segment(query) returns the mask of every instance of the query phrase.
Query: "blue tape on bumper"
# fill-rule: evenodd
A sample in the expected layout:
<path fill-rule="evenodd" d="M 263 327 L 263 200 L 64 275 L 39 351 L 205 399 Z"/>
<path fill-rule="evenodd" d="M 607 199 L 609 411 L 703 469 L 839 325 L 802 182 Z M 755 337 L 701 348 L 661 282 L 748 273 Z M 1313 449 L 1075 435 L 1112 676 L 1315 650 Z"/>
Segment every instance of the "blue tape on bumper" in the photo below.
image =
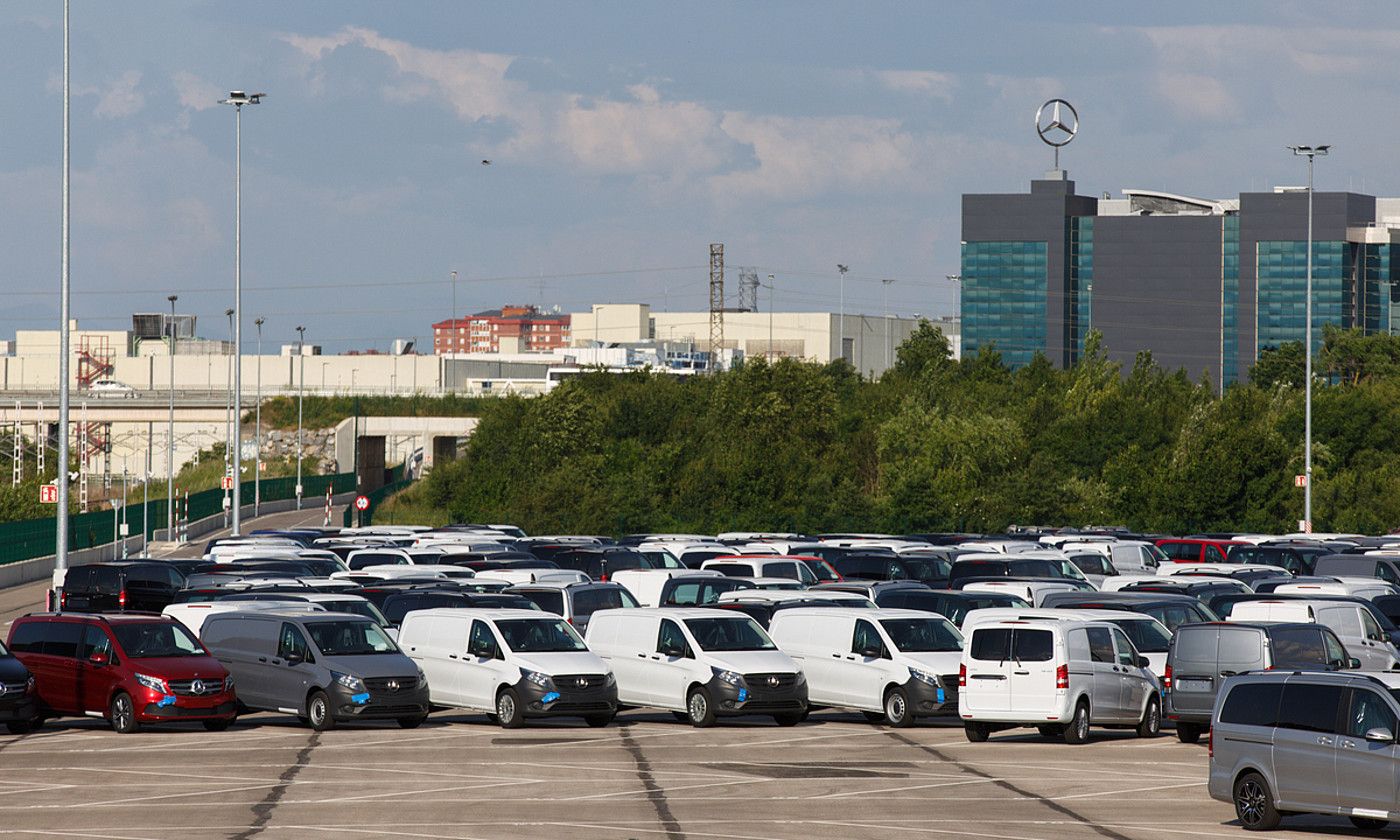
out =
<path fill-rule="evenodd" d="M 748 691 L 744 688 L 740 688 L 738 692 L 738 702 L 745 702 L 748 698 Z"/>
<path fill-rule="evenodd" d="M 367 692 L 352 695 L 350 699 L 357 704 L 362 705 L 367 704 L 370 698 L 370 694 Z"/>
<path fill-rule="evenodd" d="M 940 687 L 936 689 L 936 700 L 939 704 L 945 702 L 946 697 L 945 692 L 943 688 Z"/>
<path fill-rule="evenodd" d="M 545 694 L 541 699 L 541 703 L 546 704 L 552 703 L 560 698 L 560 693 L 556 691 L 552 691 Z"/>
<path fill-rule="evenodd" d="M 175 704 L 177 700 L 176 695 L 164 695 L 161 700 L 156 704 L 160 707 L 167 707 Z"/>

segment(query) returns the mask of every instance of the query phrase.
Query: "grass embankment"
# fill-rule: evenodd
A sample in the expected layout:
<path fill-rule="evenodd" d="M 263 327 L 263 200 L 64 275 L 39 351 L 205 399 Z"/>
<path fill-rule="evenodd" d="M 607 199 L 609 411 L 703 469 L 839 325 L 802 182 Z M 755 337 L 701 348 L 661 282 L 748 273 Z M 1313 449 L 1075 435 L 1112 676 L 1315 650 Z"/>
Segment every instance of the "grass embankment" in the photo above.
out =
<path fill-rule="evenodd" d="M 217 443 L 209 449 L 200 450 L 195 460 L 188 463 L 175 475 L 174 485 L 180 493 L 194 493 L 219 487 L 221 479 L 225 473 L 223 443 Z M 296 475 L 296 460 L 291 457 L 277 458 L 264 458 L 265 467 L 262 474 L 263 479 Z M 166 483 L 163 477 L 153 476 L 148 490 L 150 498 L 166 498 Z M 319 474 L 319 459 L 306 458 L 303 462 L 303 475 Z M 252 483 L 254 464 L 250 461 L 245 461 L 243 479 L 245 483 Z M 143 495 L 138 483 L 130 493 L 130 502 L 139 503 Z"/>
<path fill-rule="evenodd" d="M 376 525 L 404 524 L 426 525 L 439 528 L 452 522 L 445 508 L 436 507 L 426 498 L 425 483 L 420 481 L 391 497 L 375 509 L 373 518 Z"/>
<path fill-rule="evenodd" d="M 493 397 L 470 397 L 451 394 L 442 396 L 417 395 L 404 397 L 392 396 L 307 396 L 304 400 L 302 426 L 308 429 L 329 429 L 350 416 L 422 416 L 426 417 L 479 416 L 485 404 L 498 399 Z M 288 396 L 280 396 L 264 401 L 262 408 L 262 422 L 265 429 L 295 429 L 297 425 L 297 398 Z M 254 411 L 248 411 L 243 418 L 245 423 L 253 423 Z"/>

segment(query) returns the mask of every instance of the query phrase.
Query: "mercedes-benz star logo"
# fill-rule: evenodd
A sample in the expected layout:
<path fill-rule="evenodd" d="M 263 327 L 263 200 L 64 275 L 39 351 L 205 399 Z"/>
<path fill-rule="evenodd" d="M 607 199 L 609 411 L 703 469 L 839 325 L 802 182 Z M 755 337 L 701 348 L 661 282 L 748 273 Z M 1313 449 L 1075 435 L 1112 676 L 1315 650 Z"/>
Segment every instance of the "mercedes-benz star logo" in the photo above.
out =
<path fill-rule="evenodd" d="M 194 695 L 201 695 L 205 693 L 206 689 L 206 685 L 202 680 L 196 679 L 191 682 L 190 692 Z"/>
<path fill-rule="evenodd" d="M 1077 135 L 1078 125 L 1078 113 L 1069 102 L 1059 98 L 1046 101 L 1036 112 L 1036 131 L 1042 141 L 1049 145 L 1057 148 L 1067 145 Z M 1069 123 L 1065 121 L 1065 112 L 1068 112 Z"/>
<path fill-rule="evenodd" d="M 580 689 L 584 689 L 588 687 L 590 681 L 585 677 L 579 677 L 575 682 L 576 687 Z"/>
<path fill-rule="evenodd" d="M 401 684 L 396 680 L 390 679 L 386 684 L 386 689 L 391 692 L 395 692 L 399 690 Z"/>
<path fill-rule="evenodd" d="M 773 687 L 777 687 L 780 682 L 779 678 L 775 675 L 770 675 L 767 679 L 768 686 Z"/>

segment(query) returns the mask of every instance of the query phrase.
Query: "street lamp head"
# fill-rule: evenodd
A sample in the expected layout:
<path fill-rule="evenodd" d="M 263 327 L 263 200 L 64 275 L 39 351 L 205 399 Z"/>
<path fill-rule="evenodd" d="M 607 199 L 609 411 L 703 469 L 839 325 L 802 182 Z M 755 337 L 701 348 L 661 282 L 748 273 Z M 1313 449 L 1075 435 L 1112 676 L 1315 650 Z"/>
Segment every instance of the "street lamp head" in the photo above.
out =
<path fill-rule="evenodd" d="M 260 317 L 254 320 L 255 325 L 259 328 L 265 323 L 265 319 Z"/>
<path fill-rule="evenodd" d="M 1322 145 L 1311 146 L 1301 145 L 1291 145 L 1287 147 L 1296 155 L 1312 158 L 1318 156 L 1327 156 L 1330 150 L 1330 145 Z"/>
<path fill-rule="evenodd" d="M 249 94 L 243 91 L 231 91 L 226 99 L 217 101 L 220 104 L 229 104 L 240 108 L 244 105 L 252 105 L 259 104 L 261 99 L 267 95 L 261 92 L 257 93 Z"/>
<path fill-rule="evenodd" d="M 231 317 L 235 314 L 235 309 L 230 308 L 225 311 L 226 316 Z"/>
<path fill-rule="evenodd" d="M 840 273 L 844 275 L 848 270 L 848 266 L 841 264 L 837 264 L 837 268 Z"/>
<path fill-rule="evenodd" d="M 171 295 L 167 296 L 167 300 L 171 303 L 175 303 L 178 299 L 178 295 Z"/>

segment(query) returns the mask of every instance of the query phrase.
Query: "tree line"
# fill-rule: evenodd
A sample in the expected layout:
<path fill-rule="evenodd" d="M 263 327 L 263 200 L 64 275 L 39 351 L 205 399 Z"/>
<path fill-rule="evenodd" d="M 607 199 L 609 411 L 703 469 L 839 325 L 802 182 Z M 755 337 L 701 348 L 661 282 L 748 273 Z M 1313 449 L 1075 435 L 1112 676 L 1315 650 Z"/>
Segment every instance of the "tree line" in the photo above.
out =
<path fill-rule="evenodd" d="M 1042 356 L 1012 371 L 992 347 L 955 362 L 945 335 L 926 322 L 898 349 L 895 367 L 876 380 L 864 379 L 847 364 L 753 359 L 726 373 L 681 379 L 663 374 L 586 374 L 539 398 L 504 398 L 481 405 L 480 424 L 457 461 L 439 465 L 413 494 L 413 503 L 443 511 L 451 521 L 513 522 L 534 533 L 716 532 L 722 530 L 999 532 L 1011 524 L 1120 525 L 1143 531 L 1293 531 L 1302 515 L 1302 492 L 1292 478 L 1303 471 L 1303 351 L 1299 343 L 1264 352 L 1247 381 L 1219 390 L 1207 379 L 1164 370 L 1143 352 L 1129 371 L 1108 360 L 1096 334 L 1089 337 L 1081 362 L 1060 370 Z M 1329 328 L 1316 361 L 1314 397 L 1314 520 L 1317 530 L 1384 532 L 1400 525 L 1400 339 Z"/>

